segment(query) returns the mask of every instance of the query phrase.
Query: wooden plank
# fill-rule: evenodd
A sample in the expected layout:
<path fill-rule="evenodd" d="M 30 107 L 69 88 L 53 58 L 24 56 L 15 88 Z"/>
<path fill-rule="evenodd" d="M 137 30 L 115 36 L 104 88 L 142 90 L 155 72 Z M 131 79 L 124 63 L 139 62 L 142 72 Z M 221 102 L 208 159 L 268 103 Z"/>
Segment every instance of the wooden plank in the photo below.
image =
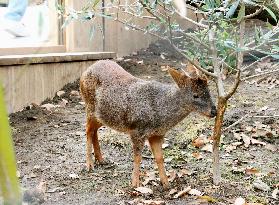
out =
<path fill-rule="evenodd" d="M 74 52 L 72 53 L 57 53 L 39 54 L 19 55 L 0 56 L 0 66 L 9 65 L 33 64 L 52 63 L 63 62 L 84 61 L 92 60 L 105 59 L 110 59 L 115 57 L 116 56 L 114 52 Z"/>
<path fill-rule="evenodd" d="M 64 52 L 66 51 L 66 47 L 64 45 L 60 45 L 58 46 L 52 46 L 34 47 L 28 47 L 10 48 L 0 48 L 0 56 L 12 55 L 16 55 L 33 54 L 49 53 L 54 52 L 52 53 Z"/>

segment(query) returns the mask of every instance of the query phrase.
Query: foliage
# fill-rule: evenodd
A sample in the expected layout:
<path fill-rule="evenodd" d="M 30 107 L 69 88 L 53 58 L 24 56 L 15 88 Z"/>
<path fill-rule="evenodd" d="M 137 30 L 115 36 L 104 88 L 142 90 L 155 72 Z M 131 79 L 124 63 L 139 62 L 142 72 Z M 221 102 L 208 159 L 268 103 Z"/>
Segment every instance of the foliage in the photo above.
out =
<path fill-rule="evenodd" d="M 13 147 L 7 115 L 5 108 L 4 101 L 4 97 L 2 88 L 0 88 L 0 189 L 4 202 L 4 204 L 21 204 L 21 196 L 19 188 L 19 184 L 18 179 L 16 175 L 16 164 Z"/>

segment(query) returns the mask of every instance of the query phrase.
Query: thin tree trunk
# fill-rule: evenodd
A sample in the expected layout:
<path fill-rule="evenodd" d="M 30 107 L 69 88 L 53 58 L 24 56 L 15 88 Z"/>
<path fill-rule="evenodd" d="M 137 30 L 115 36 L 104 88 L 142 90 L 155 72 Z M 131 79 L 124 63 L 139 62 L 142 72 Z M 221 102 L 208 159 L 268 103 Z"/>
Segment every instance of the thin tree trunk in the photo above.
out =
<path fill-rule="evenodd" d="M 218 100 L 217 111 L 217 115 L 215 119 L 215 123 L 213 135 L 213 182 L 216 186 L 217 185 L 221 182 L 221 176 L 220 165 L 219 158 L 220 160 L 219 153 L 219 147 L 221 134 L 221 130 L 223 122 L 224 114 L 226 109 L 227 103 L 227 99 L 223 97 L 219 97 Z"/>

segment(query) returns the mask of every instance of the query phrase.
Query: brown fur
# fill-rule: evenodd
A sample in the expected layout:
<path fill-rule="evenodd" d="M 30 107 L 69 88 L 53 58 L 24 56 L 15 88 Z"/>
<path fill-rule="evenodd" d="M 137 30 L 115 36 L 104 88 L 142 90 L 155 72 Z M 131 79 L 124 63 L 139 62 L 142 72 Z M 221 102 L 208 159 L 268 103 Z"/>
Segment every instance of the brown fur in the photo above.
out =
<path fill-rule="evenodd" d="M 197 72 L 190 66 L 188 71 L 180 72 L 174 69 L 169 69 L 169 72 L 173 78 L 176 84 L 165 84 L 154 81 L 147 81 L 134 77 L 113 61 L 103 60 L 105 61 L 98 61 L 84 72 L 80 81 L 80 87 L 81 93 L 86 105 L 87 123 L 86 127 L 87 141 L 87 165 L 88 169 L 93 168 L 93 162 L 91 154 L 93 145 L 96 160 L 103 163 L 103 159 L 98 140 L 97 131 L 100 126 L 105 125 L 121 132 L 129 134 L 133 145 L 134 157 L 134 167 L 132 177 L 132 186 L 139 186 L 140 164 L 142 159 L 141 154 L 145 140 L 148 139 L 158 167 L 160 179 L 164 187 L 168 187 L 168 180 L 164 169 L 162 146 L 163 138 L 166 132 L 186 117 L 191 111 L 196 111 L 207 116 L 214 117 L 216 113 L 216 109 L 211 99 L 207 86 L 207 81 L 199 76 Z"/>

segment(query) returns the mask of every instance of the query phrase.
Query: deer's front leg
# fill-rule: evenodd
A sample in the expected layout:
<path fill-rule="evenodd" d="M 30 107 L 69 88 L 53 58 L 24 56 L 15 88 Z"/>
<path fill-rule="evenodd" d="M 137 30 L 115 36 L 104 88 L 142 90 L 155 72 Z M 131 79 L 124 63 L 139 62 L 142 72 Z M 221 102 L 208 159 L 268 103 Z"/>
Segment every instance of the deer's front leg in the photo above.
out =
<path fill-rule="evenodd" d="M 153 136 L 148 139 L 149 141 L 150 146 L 152 150 L 154 157 L 158 167 L 159 174 L 160 180 L 165 190 L 166 189 L 167 189 L 169 185 L 168 178 L 167 178 L 165 169 L 164 164 L 163 152 L 162 148 L 163 138 L 162 136 Z"/>
<path fill-rule="evenodd" d="M 139 187 L 140 185 L 140 166 L 142 158 L 142 152 L 144 144 L 144 140 L 137 139 L 137 137 L 135 136 L 131 136 L 132 140 L 133 147 L 134 159 L 133 165 L 132 182 L 132 186 L 135 187 Z"/>

